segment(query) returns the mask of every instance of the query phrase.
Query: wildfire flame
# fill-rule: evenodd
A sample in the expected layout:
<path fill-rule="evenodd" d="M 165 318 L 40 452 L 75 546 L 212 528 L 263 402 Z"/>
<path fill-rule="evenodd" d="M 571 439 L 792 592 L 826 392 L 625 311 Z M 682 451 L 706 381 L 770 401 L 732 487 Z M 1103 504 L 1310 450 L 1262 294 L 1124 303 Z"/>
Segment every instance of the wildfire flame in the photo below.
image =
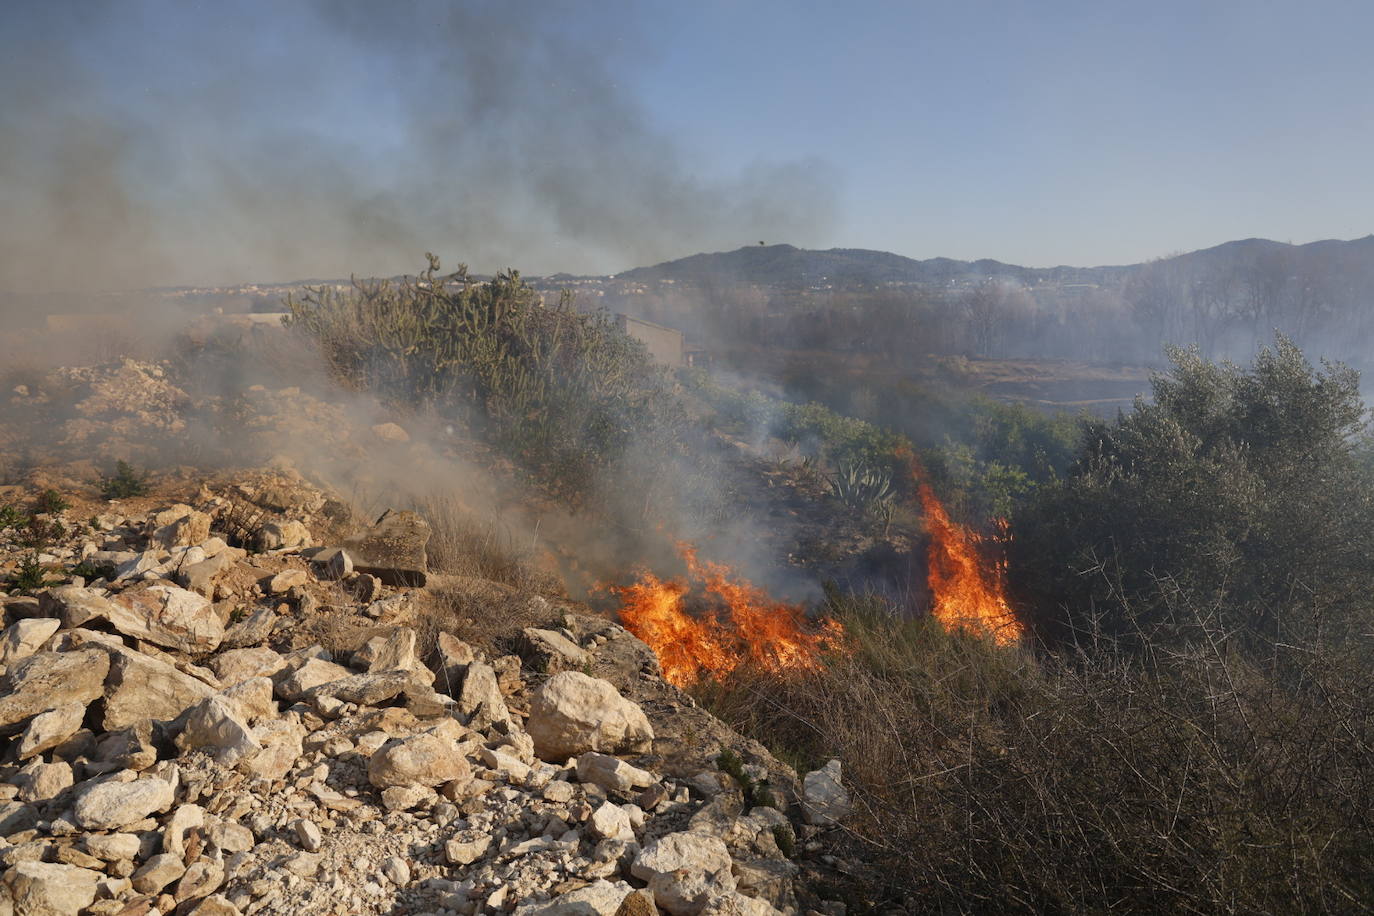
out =
<path fill-rule="evenodd" d="M 926 520 L 930 541 L 928 552 L 928 583 L 932 596 L 932 614 L 947 630 L 961 629 L 991 637 L 999 646 L 1018 642 L 1025 633 L 1007 598 L 1005 584 L 1006 560 L 988 562 L 981 548 L 982 538 L 970 529 L 951 520 L 945 508 L 924 478 L 923 470 L 914 455 L 907 456 Z"/>
<path fill-rule="evenodd" d="M 700 560 L 693 545 L 678 542 L 678 550 L 688 569 L 688 578 L 664 581 L 645 570 L 634 585 L 607 587 L 623 602 L 620 614 L 623 625 L 657 652 L 667 681 L 683 688 L 705 677 L 720 679 L 743 664 L 774 673 L 819 669 L 821 651 L 842 645 L 845 631 L 837 621 L 827 619 L 814 626 L 807 621 L 800 607 L 778 601 L 725 566 Z M 696 616 L 688 612 L 685 600 L 694 587 L 715 598 L 719 608 Z"/>

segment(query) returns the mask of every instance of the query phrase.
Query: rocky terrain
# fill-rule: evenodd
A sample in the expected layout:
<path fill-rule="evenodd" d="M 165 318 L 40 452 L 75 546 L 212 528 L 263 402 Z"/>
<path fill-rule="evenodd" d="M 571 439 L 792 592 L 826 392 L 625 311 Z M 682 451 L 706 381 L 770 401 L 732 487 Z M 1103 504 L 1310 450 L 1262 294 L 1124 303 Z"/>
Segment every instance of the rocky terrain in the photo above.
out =
<path fill-rule="evenodd" d="M 0 639 L 0 913 L 39 914 L 583 914 L 843 912 L 842 904 L 821 902 L 798 877 L 797 857 L 825 855 L 828 832 L 848 808 L 837 762 L 802 779 L 760 746 L 731 732 L 660 677 L 653 652 L 612 620 L 564 599 L 435 574 L 427 566 L 428 523 L 414 512 L 392 511 L 359 523 L 347 503 L 281 461 L 262 469 L 168 474 L 148 494 L 107 501 L 86 488 L 50 493 L 76 471 L 50 472 L 30 461 L 23 482 L 0 489 L 0 502 L 32 513 L 0 530 L 0 574 L 9 584 Z M 80 406 L 51 430 L 59 446 L 140 443 L 153 431 L 178 435 L 179 391 L 154 400 L 129 394 L 130 384 L 157 386 L 163 381 L 147 366 L 125 364 L 70 379 Z M 487 615 L 482 643 L 456 637 L 440 596 L 457 592 L 467 615 Z M 13 392 L 11 407 L 26 412 L 48 393 L 38 388 Z M 297 397 L 263 391 L 264 403 Z"/>

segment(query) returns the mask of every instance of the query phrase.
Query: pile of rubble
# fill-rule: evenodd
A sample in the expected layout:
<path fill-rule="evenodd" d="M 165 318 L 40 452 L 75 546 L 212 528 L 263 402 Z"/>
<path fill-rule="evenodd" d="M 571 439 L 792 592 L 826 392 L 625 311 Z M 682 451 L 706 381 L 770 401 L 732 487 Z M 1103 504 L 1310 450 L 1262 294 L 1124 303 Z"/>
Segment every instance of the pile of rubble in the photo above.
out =
<path fill-rule="evenodd" d="M 790 854 L 805 823 L 832 822 L 848 808 L 837 764 L 767 793 L 753 790 L 771 771 L 752 762 L 676 776 L 655 771 L 655 726 L 641 706 L 591 671 L 597 655 L 648 649 L 610 620 L 569 615 L 523 631 L 521 655 L 492 656 L 426 624 L 422 612 L 427 526 L 413 513 L 389 513 L 367 530 L 328 546 L 315 545 L 311 524 L 329 512 L 324 498 L 275 499 L 277 514 L 258 512 L 245 530 L 244 501 L 204 491 L 196 502 L 103 514 L 63 529 L 67 541 L 48 547 L 47 561 L 84 572 L 64 584 L 3 599 L 0 694 L 0 914 L 307 914 L 311 913 L 760 914 L 804 912 Z M 330 616 L 347 615 L 365 636 L 348 650 L 315 638 Z M 267 486 L 247 487 L 260 507 Z"/>

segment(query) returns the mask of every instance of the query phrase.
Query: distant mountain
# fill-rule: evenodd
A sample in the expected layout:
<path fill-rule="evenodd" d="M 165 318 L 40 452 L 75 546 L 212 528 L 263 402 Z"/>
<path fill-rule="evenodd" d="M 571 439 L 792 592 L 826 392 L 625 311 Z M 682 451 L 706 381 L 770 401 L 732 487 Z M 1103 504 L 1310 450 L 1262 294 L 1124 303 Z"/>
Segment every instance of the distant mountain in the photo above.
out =
<path fill-rule="evenodd" d="M 874 286 L 892 283 L 942 284 L 957 280 L 994 276 L 1015 279 L 1030 286 L 1037 283 L 1101 283 L 1119 281 L 1145 265 L 1141 264 L 1116 266 L 1031 268 L 985 259 L 970 262 L 940 257 L 918 260 L 883 251 L 856 249 L 809 250 L 781 244 L 743 247 L 734 251 L 698 254 L 652 266 L 632 269 L 617 275 L 617 279 L 644 282 L 668 280 L 696 285 L 751 283 L 772 286 Z M 1299 261 L 1321 261 L 1324 267 L 1357 271 L 1367 276 L 1374 267 L 1374 235 L 1351 241 L 1325 240 L 1298 246 L 1264 239 L 1237 240 L 1165 259 L 1193 266 L 1247 266 L 1264 257 L 1284 253 Z"/>

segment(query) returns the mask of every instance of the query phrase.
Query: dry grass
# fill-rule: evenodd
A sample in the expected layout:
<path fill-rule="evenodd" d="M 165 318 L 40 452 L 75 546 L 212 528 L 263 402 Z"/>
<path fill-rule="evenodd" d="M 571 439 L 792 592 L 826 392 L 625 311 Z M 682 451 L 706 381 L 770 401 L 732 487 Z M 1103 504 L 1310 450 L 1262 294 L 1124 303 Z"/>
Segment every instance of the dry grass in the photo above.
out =
<path fill-rule="evenodd" d="M 842 888 L 859 911 L 906 899 L 932 912 L 1348 912 L 1365 908 L 1374 897 L 1374 715 L 1367 698 L 1374 680 L 1364 657 L 1280 648 L 1268 667 L 1259 667 L 1222 649 L 1129 662 L 1116 658 L 1040 660 L 941 632 L 935 626 L 885 617 L 870 607 L 845 614 L 858 649 L 818 676 L 782 680 L 754 675 L 700 691 L 701 698 L 728 722 L 805 766 L 839 755 L 857 802 L 849 836 L 867 858 L 881 865 L 881 881 Z"/>
<path fill-rule="evenodd" d="M 421 649 L 427 653 L 432 649 L 439 632 L 446 632 L 495 656 L 515 653 L 520 630 L 532 626 L 548 626 L 561 612 L 539 596 L 486 580 L 461 577 L 442 577 L 429 588 L 429 600 L 418 616 L 418 635 Z"/>
<path fill-rule="evenodd" d="M 510 586 L 517 590 L 545 594 L 559 592 L 560 584 L 556 578 L 537 569 L 534 564 L 533 543 L 525 543 L 514 535 L 512 529 L 496 516 L 479 517 L 470 512 L 454 497 L 442 494 L 432 494 L 414 502 L 413 508 L 430 523 L 432 534 L 427 548 L 431 568 L 441 574 L 487 580 Z"/>

